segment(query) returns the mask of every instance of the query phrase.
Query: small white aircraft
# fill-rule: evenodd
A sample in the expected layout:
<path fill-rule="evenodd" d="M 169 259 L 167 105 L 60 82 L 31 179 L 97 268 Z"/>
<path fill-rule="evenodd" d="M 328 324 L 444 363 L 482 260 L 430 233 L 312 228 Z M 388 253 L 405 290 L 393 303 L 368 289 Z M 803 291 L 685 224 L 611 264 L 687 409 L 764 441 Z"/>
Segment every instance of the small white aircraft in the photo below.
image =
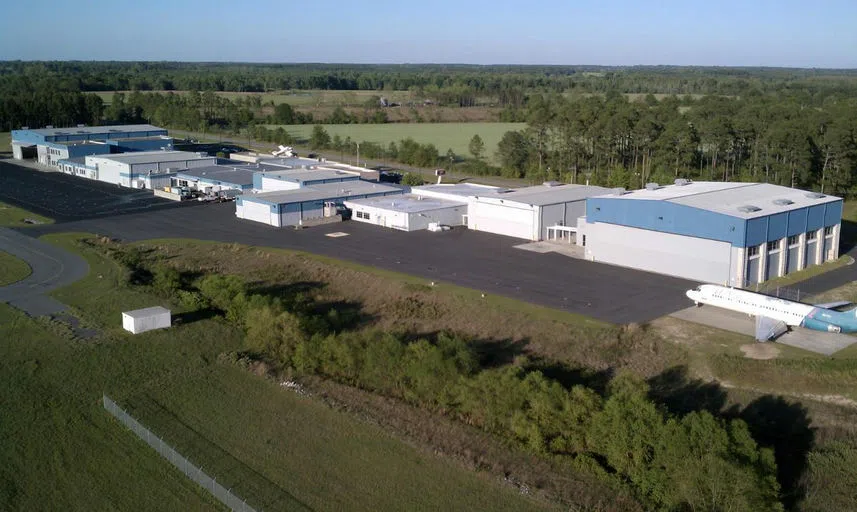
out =
<path fill-rule="evenodd" d="M 716 285 L 702 285 L 693 290 L 689 290 L 685 293 L 697 305 L 706 304 L 747 314 L 756 318 L 756 340 L 767 341 L 775 338 L 786 332 L 789 326 L 798 326 L 818 331 L 852 333 L 857 331 L 857 308 L 842 312 L 831 309 L 850 304 L 849 300 L 845 301 L 813 305 L 782 299 L 748 291 Z"/>

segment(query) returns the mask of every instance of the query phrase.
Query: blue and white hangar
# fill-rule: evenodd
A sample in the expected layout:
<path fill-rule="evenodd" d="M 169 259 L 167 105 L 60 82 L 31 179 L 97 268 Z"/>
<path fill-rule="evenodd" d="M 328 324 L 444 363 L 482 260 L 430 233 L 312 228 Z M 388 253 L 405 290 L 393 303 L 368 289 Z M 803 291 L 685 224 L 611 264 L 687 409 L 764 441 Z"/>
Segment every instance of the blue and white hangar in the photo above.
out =
<path fill-rule="evenodd" d="M 645 189 L 630 191 L 619 190 L 611 194 L 587 198 L 586 215 L 578 220 L 576 244 L 584 246 L 585 259 L 675 276 L 698 281 L 733 286 L 744 286 L 765 281 L 838 258 L 840 230 L 843 203 L 840 197 L 763 183 L 703 182 L 677 180 L 673 185 L 648 184 Z"/>

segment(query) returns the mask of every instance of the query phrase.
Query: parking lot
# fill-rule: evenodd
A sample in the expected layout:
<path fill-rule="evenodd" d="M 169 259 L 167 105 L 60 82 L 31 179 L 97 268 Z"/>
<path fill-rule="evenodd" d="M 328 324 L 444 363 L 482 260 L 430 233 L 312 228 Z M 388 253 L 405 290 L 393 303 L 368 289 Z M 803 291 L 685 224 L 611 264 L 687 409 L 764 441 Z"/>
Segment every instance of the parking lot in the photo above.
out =
<path fill-rule="evenodd" d="M 0 159 L 0 200 L 51 218 L 58 222 L 62 222 L 143 211 L 178 207 L 180 203 L 154 197 L 151 191 L 130 189 L 56 172 L 39 171 L 17 165 L 8 159 Z"/>

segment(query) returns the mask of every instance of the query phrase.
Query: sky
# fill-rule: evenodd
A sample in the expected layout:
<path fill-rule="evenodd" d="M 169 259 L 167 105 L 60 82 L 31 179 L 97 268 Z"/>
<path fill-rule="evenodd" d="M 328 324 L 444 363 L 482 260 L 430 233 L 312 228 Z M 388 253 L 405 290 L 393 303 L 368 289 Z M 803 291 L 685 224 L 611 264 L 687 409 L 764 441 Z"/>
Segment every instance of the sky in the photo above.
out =
<path fill-rule="evenodd" d="M 269 0 L 145 0 L 50 0 L 7 1 L 0 19 L 0 60 L 112 60 L 372 63 L 452 63 L 489 64 L 769 66 L 816 68 L 857 68 L 857 0 L 682 0 L 529 0 L 436 0 L 432 2 L 320 0 L 299 3 Z"/>

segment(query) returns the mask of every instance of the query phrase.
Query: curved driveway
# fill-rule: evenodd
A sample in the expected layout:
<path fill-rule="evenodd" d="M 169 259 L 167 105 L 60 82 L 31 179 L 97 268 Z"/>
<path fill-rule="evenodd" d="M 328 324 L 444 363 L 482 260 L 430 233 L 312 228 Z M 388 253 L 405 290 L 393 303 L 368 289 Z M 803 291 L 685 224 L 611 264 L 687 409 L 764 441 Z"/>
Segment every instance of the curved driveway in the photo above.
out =
<path fill-rule="evenodd" d="M 0 287 L 0 302 L 8 303 L 32 316 L 36 316 L 55 313 L 64 310 L 67 306 L 46 295 L 50 291 L 70 284 L 86 276 L 89 270 L 88 264 L 82 257 L 37 239 L 7 228 L 0 228 L 0 250 L 22 259 L 31 267 L 32 273 L 25 279 L 4 287 Z"/>

